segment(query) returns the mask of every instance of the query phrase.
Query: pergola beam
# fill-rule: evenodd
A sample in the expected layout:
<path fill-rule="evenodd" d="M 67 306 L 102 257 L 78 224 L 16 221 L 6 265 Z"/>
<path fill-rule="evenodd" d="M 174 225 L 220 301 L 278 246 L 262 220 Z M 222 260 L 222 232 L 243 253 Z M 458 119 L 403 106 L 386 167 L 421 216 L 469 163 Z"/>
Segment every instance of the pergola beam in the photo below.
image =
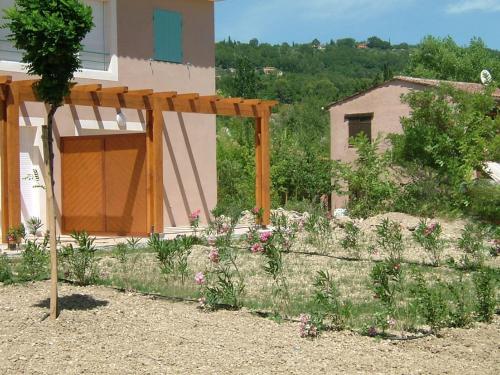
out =
<path fill-rule="evenodd" d="M 103 88 L 101 84 L 73 84 L 70 93 L 65 99 L 65 104 L 96 107 L 106 107 L 142 110 L 146 111 L 148 194 L 148 225 L 157 232 L 161 232 L 163 228 L 164 187 L 163 182 L 163 141 L 164 123 L 163 112 L 167 111 L 174 112 L 255 118 L 256 201 L 256 206 L 265 210 L 261 224 L 266 225 L 270 224 L 270 167 L 269 144 L 269 121 L 272 109 L 278 102 L 269 100 L 234 98 L 223 98 L 216 95 L 199 95 L 198 93 L 156 92 L 150 89 L 128 90 L 127 86 L 109 87 Z M 27 80 L 13 81 L 10 76 L 0 75 L 0 128 L 1 175 L 2 195 L 0 201 L 2 212 L 2 235 L 5 242 L 8 228 L 19 225 L 21 220 L 20 165 L 19 151 L 20 147 L 19 131 L 19 107 L 22 102 L 40 102 L 33 87 L 39 80 Z"/>

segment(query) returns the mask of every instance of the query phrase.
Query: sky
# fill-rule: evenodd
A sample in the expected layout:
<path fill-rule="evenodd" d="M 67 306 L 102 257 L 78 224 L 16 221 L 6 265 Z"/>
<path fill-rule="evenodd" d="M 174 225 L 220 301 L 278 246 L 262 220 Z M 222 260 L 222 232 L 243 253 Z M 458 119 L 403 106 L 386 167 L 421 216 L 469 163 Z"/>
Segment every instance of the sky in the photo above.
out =
<path fill-rule="evenodd" d="M 255 37 L 261 42 L 273 43 L 294 42 L 300 43 L 309 42 L 316 38 L 323 42 L 348 37 L 352 37 L 359 41 L 375 35 L 394 44 L 405 42 L 416 45 L 426 34 L 442 37 L 451 35 L 459 45 L 465 45 L 474 37 L 481 37 L 490 48 L 500 49 L 500 0 L 224 0 L 216 3 L 216 40 L 223 40 L 230 36 L 234 40 L 245 42 Z"/>

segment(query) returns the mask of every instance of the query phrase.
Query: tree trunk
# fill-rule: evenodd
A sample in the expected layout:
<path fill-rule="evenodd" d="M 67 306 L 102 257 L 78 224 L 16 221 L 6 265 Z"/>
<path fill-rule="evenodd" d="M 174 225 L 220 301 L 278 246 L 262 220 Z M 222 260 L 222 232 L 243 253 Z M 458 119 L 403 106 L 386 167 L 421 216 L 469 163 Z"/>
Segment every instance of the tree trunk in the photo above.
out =
<path fill-rule="evenodd" d="M 54 178 L 53 173 L 54 169 L 53 136 L 53 121 L 57 106 L 51 106 L 47 118 L 47 124 L 42 127 L 42 135 L 44 154 L 45 174 L 46 196 L 46 205 L 48 225 L 49 235 L 50 254 L 51 264 L 51 280 L 50 303 L 50 318 L 55 320 L 58 316 L 58 284 L 57 253 L 56 230 L 55 202 L 54 191 Z"/>

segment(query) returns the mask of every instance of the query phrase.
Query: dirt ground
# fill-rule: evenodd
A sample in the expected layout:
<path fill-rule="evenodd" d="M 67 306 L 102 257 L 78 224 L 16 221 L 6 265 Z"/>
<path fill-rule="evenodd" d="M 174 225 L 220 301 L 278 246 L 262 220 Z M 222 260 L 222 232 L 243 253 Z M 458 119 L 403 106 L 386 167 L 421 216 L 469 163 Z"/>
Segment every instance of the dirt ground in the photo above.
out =
<path fill-rule="evenodd" d="M 314 340 L 300 339 L 296 322 L 279 324 L 272 321 L 254 316 L 247 311 L 206 313 L 198 310 L 194 304 L 158 300 L 135 294 L 122 293 L 103 287 L 77 287 L 63 284 L 60 288 L 62 310 L 58 321 L 46 320 L 49 284 L 44 282 L 22 285 L 0 286 L 0 374 L 261 374 L 317 374 L 500 374 L 500 318 L 489 326 L 479 325 L 470 330 L 456 329 L 444 330 L 442 338 L 430 337 L 407 341 L 378 340 L 349 332 L 329 332 Z"/>

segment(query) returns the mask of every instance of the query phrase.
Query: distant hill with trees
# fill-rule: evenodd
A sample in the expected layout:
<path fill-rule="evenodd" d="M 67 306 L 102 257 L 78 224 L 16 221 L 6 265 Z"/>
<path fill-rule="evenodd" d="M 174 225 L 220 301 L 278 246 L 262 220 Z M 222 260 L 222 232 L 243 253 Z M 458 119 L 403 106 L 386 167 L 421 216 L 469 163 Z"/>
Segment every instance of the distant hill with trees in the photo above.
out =
<path fill-rule="evenodd" d="M 365 42 L 358 42 L 350 37 L 322 44 L 316 39 L 310 43 L 273 45 L 253 39 L 248 43 L 242 43 L 229 39 L 216 43 L 216 65 L 218 69 L 218 88 L 231 95 L 240 94 L 232 85 L 236 71 L 243 63 L 247 69 L 256 69 L 256 92 L 258 96 L 278 99 L 282 103 L 294 103 L 311 96 L 321 98 L 326 102 L 335 100 L 371 86 L 402 72 L 407 68 L 411 51 L 415 48 L 406 44 L 393 45 L 376 37 L 371 37 Z M 273 67 L 275 71 L 264 73 L 264 67 Z"/>

